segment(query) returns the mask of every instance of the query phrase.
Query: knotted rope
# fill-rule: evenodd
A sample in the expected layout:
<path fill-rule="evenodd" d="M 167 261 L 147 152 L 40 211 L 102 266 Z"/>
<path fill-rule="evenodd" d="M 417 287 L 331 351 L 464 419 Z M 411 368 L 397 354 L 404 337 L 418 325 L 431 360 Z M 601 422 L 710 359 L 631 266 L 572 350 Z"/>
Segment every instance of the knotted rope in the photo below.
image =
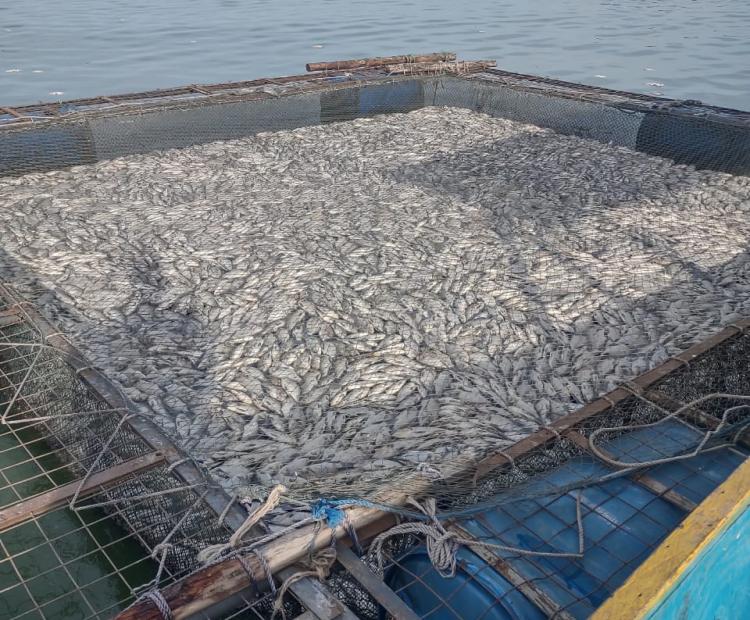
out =
<path fill-rule="evenodd" d="M 416 535 L 424 537 L 428 556 L 432 564 L 441 576 L 448 578 L 454 577 L 456 573 L 457 555 L 460 546 L 489 548 L 520 555 L 567 558 L 582 558 L 585 550 L 581 506 L 582 493 L 580 489 L 576 499 L 576 521 L 578 532 L 578 553 L 536 551 L 499 544 L 485 542 L 463 537 L 459 533 L 447 530 L 436 516 L 436 504 L 434 498 L 429 498 L 422 504 L 411 498 L 407 501 L 429 518 L 429 523 L 419 522 L 410 522 L 397 525 L 376 537 L 371 546 L 371 552 L 375 557 L 381 572 L 385 566 L 383 547 L 388 538 L 399 535 Z"/>
<path fill-rule="evenodd" d="M 328 546 L 320 550 L 311 557 L 308 563 L 309 570 L 302 570 L 293 574 L 285 580 L 279 589 L 274 604 L 271 619 L 272 620 L 280 613 L 282 618 L 286 620 L 286 613 L 283 608 L 283 600 L 287 591 L 295 582 L 308 577 L 316 577 L 321 581 L 327 579 L 330 574 L 330 570 L 336 559 L 336 548 Z"/>
<path fill-rule="evenodd" d="M 248 516 L 241 526 L 236 530 L 226 543 L 217 544 L 211 545 L 200 551 L 197 556 L 198 561 L 207 564 L 214 561 L 226 552 L 237 548 L 241 544 L 242 540 L 258 522 L 270 512 L 278 506 L 282 495 L 288 490 L 284 485 L 278 484 L 270 492 L 265 502 Z"/>

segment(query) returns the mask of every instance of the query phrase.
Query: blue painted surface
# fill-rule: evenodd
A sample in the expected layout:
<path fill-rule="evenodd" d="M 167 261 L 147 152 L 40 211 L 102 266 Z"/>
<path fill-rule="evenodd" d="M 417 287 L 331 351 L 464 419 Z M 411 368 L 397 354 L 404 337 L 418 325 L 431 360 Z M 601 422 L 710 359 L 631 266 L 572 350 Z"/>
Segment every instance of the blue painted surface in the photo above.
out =
<path fill-rule="evenodd" d="M 626 476 L 586 486 L 581 492 L 585 552 L 583 558 L 536 557 L 493 551 L 519 574 L 576 618 L 586 618 L 606 600 L 684 518 L 687 513 Z M 576 524 L 577 489 L 560 495 L 559 489 L 603 477 L 612 471 L 602 463 L 578 458 L 538 477 L 525 490 L 559 490 L 554 493 L 511 502 L 502 494 L 502 503 L 460 520 L 460 525 L 478 540 L 535 551 L 574 553 L 578 551 L 578 530 Z M 504 616 L 503 602 L 509 600 L 508 584 L 502 576 L 476 556 L 471 557 L 470 570 L 454 580 L 443 580 L 431 567 L 423 549 L 419 548 L 399 560 L 400 567 L 387 575 L 389 582 L 420 616 L 438 620 L 484 617 L 533 617 L 524 615 Z M 651 468 L 648 474 L 698 503 L 723 481 L 743 460 L 743 455 L 722 449 L 692 458 Z M 700 434 L 681 423 L 671 421 L 662 425 L 625 434 L 601 445 L 624 461 L 641 461 L 680 453 L 695 445 Z M 456 583 L 460 583 L 460 606 L 440 605 L 440 598 L 453 600 Z M 501 615 L 489 616 L 489 609 Z M 492 606 L 493 595 L 498 611 Z M 482 576 L 471 579 L 472 573 Z M 523 596 L 515 590 L 514 597 Z"/>
<path fill-rule="evenodd" d="M 457 553 L 458 565 L 456 577 L 444 579 L 433 569 L 424 547 L 419 547 L 410 553 L 401 565 L 400 570 L 392 571 L 386 575 L 386 582 L 423 618 L 432 618 L 444 620 L 471 620 L 480 617 L 484 620 L 541 620 L 546 617 L 506 580 L 489 568 L 483 560 L 464 547 Z"/>
<path fill-rule="evenodd" d="M 675 585 L 656 608 L 646 616 L 647 620 L 708 620 L 731 620 L 750 617 L 750 588 L 748 584 L 750 577 L 750 508 L 745 511 L 711 544 L 698 556 L 684 575 Z"/>

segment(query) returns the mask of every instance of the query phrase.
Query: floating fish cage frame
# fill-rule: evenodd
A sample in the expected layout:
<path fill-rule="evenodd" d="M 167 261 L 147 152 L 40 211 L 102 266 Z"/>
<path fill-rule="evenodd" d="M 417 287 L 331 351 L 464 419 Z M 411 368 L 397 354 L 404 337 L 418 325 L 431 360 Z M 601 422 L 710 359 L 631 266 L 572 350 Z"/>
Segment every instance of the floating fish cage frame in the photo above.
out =
<path fill-rule="evenodd" d="M 383 504 L 346 507 L 347 528 L 310 525 L 202 568 L 195 555 L 206 546 L 223 543 L 245 521 L 247 514 L 153 424 L 138 414 L 133 404 L 58 331 L 9 287 L 0 287 L 0 377 L 2 476 L 0 495 L 0 592 L 4 617 L 120 617 L 124 618 L 271 617 L 277 586 L 302 570 L 310 552 L 335 546 L 336 560 L 324 582 L 308 576 L 293 580 L 281 604 L 287 615 L 308 618 L 460 618 L 470 597 L 479 617 L 585 617 L 594 612 L 685 517 L 747 458 L 746 416 L 738 414 L 725 429 L 726 411 L 742 404 L 731 396 L 750 396 L 750 319 L 741 321 L 499 453 L 488 456 L 456 480 L 425 481 L 412 495 L 437 497 L 437 507 L 453 515 L 439 526 L 461 540 L 455 576 L 444 580 L 428 557 L 429 538 L 417 531 L 390 537 L 375 555 L 372 542 L 404 517 L 382 507 L 405 505 L 403 492 L 384 497 Z M 443 105 L 462 107 L 733 174 L 750 174 L 750 114 L 701 104 L 615 91 L 495 70 L 487 63 L 461 63 L 446 56 L 327 64 L 306 75 L 184 88 L 0 109 L 0 175 L 17 175 L 91 163 L 125 155 L 243 137 L 257 133 Z M 614 477 L 611 464 L 630 460 L 656 464 L 627 468 Z M 703 445 L 700 438 L 715 429 L 723 430 Z M 607 447 L 592 453 L 593 435 Z M 549 546 L 567 551 L 543 556 Z M 269 534 L 261 522 L 254 533 Z"/>

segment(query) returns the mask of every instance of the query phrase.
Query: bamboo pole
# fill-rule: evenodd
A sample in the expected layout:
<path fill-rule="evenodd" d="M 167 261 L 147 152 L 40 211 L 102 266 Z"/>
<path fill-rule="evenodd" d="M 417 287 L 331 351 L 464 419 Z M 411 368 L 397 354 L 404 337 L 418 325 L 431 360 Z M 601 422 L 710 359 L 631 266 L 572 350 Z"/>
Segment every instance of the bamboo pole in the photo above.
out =
<path fill-rule="evenodd" d="M 306 64 L 306 68 L 307 72 L 337 70 L 346 70 L 373 67 L 381 67 L 388 64 L 411 63 L 422 63 L 448 61 L 456 61 L 456 53 L 432 53 L 423 55 L 408 55 L 381 57 L 372 57 L 368 58 L 311 63 Z"/>

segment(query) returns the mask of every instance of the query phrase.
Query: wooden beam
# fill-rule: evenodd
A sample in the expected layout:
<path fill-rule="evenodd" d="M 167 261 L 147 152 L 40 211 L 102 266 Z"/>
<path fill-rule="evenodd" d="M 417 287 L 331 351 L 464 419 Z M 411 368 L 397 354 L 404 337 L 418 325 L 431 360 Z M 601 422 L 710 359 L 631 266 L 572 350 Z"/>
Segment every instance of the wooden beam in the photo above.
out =
<path fill-rule="evenodd" d="M 395 620 L 419 620 L 419 618 L 393 590 L 387 586 L 381 578 L 374 573 L 347 546 L 339 542 L 336 546 L 337 560 L 373 597 L 388 613 Z"/>
<path fill-rule="evenodd" d="M 389 64 L 385 66 L 385 70 L 392 74 L 441 74 L 446 73 L 461 74 L 466 73 L 479 72 L 496 66 L 495 60 L 481 60 L 479 61 L 469 61 L 435 62 L 431 63 L 427 62 Z"/>
<path fill-rule="evenodd" d="M 377 67 L 381 67 L 391 64 L 406 63 L 429 62 L 456 61 L 456 53 L 432 53 L 423 55 L 407 55 L 344 60 L 325 62 L 310 63 L 306 64 L 306 71 L 311 72 L 318 71 L 341 70 L 348 70 Z"/>
<path fill-rule="evenodd" d="M 635 472 L 629 476 L 630 479 L 640 485 L 661 497 L 670 503 L 687 512 L 691 511 L 696 507 L 696 503 L 673 490 L 647 474 L 642 472 Z M 576 431 L 568 431 L 565 436 L 578 446 L 589 451 L 589 444 L 588 439 Z M 616 457 L 601 447 L 597 449 L 607 457 L 615 459 Z"/>
<path fill-rule="evenodd" d="M 335 597 L 326 584 L 312 577 L 295 580 L 289 588 L 302 605 L 312 614 L 312 618 L 319 620 L 358 620 L 356 615 L 345 605 Z M 310 570 L 302 565 L 297 565 L 282 570 L 277 575 L 283 580 L 288 579 L 300 571 Z"/>
<path fill-rule="evenodd" d="M 7 309 L 0 312 L 0 328 L 15 325 L 23 322 L 23 319 L 15 309 Z"/>
<path fill-rule="evenodd" d="M 79 480 L 61 486 L 41 494 L 22 501 L 0 511 L 0 531 L 5 530 L 34 516 L 38 516 L 62 506 L 73 497 L 81 484 Z M 156 451 L 127 461 L 103 471 L 92 474 L 81 489 L 79 496 L 83 497 L 97 491 L 102 487 L 110 486 L 133 474 L 155 466 L 166 460 L 164 452 Z"/>

